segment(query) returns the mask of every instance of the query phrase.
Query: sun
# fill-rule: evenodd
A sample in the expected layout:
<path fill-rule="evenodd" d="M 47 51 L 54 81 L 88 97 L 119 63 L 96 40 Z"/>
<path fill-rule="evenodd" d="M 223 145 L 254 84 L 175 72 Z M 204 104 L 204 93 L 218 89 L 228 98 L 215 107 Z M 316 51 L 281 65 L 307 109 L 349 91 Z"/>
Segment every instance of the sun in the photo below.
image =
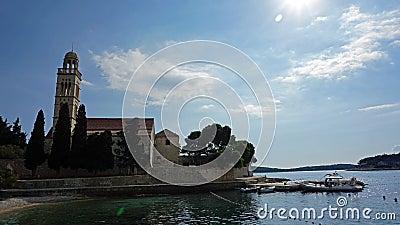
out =
<path fill-rule="evenodd" d="M 315 1 L 316 0 L 285 0 L 283 4 L 283 7 L 289 9 L 290 11 L 294 11 L 298 13 L 299 13 L 305 10 L 309 10 Z"/>

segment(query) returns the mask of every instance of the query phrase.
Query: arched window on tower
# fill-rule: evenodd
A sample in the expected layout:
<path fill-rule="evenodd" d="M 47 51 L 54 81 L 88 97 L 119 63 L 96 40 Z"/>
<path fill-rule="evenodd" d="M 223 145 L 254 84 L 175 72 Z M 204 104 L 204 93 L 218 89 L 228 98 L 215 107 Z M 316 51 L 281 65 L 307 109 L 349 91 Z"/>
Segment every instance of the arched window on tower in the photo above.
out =
<path fill-rule="evenodd" d="M 61 87 L 58 94 L 61 95 L 63 95 L 64 91 L 64 82 L 61 82 Z"/>
<path fill-rule="evenodd" d="M 63 94 L 64 96 L 67 95 L 67 83 L 64 82 Z"/>
<path fill-rule="evenodd" d="M 71 95 L 71 91 L 72 85 L 71 87 L 71 82 L 69 82 L 68 85 L 68 95 Z"/>

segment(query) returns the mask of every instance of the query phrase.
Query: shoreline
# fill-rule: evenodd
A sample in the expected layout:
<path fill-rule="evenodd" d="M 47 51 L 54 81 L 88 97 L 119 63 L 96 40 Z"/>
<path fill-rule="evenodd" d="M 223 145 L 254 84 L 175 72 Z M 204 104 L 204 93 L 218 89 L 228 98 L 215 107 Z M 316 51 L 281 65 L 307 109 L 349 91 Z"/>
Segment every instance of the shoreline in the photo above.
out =
<path fill-rule="evenodd" d="M 21 205 L 11 206 L 6 208 L 0 209 L 0 215 L 3 214 L 18 210 L 31 207 L 37 206 L 42 204 L 44 203 L 27 203 L 23 205 Z"/>
<path fill-rule="evenodd" d="M 400 170 L 400 168 L 352 168 L 354 169 L 345 170 L 348 171 L 387 171 Z"/>
<path fill-rule="evenodd" d="M 40 205 L 50 203 L 55 203 L 71 201 L 78 200 L 88 199 L 88 197 L 80 196 L 38 196 L 36 197 L 13 197 L 5 199 L 0 201 L 0 214 L 2 214 L 21 209 Z"/>
<path fill-rule="evenodd" d="M 52 186 L 43 184 L 41 188 L 30 188 L 8 189 L 0 190 L 0 196 L 4 198 L 21 197 L 50 196 L 102 196 L 124 196 L 151 195 L 185 193 L 195 193 L 212 191 L 227 190 L 244 187 L 246 182 L 244 181 L 232 181 L 228 182 L 213 182 L 196 186 L 180 186 L 168 184 L 131 185 L 103 186 L 86 186 L 64 187 L 62 186 L 62 182 Z"/>

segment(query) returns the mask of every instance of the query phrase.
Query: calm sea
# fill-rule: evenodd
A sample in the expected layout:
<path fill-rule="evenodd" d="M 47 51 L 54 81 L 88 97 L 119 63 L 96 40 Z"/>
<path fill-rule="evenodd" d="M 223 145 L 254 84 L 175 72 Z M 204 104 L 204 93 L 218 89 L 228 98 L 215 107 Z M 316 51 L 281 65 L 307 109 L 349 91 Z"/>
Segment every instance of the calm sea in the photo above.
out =
<path fill-rule="evenodd" d="M 339 171 L 342 175 L 349 178 L 354 176 L 369 184 L 363 192 L 350 194 L 344 193 L 333 193 L 329 194 L 292 192 L 288 193 L 279 192 L 259 195 L 255 193 L 247 194 L 242 194 L 238 190 L 226 192 L 211 193 L 157 197 L 133 198 L 100 198 L 78 201 L 45 204 L 35 207 L 26 208 L 0 215 L 0 223 L 5 224 L 47 224 L 51 225 L 60 224 L 303 224 L 400 224 L 400 203 L 395 203 L 394 198 L 400 199 L 400 171 L 379 171 L 357 172 Z M 327 171 L 301 172 L 258 174 L 270 177 L 283 177 L 293 179 L 321 179 Z M 262 219 L 257 214 L 260 208 L 265 208 L 269 212 L 272 208 L 281 209 L 281 219 L 277 214 L 277 209 Z M 303 208 L 313 208 L 316 212 L 316 218 L 309 217 L 306 210 L 302 218 L 302 212 Z M 356 213 L 353 219 L 350 210 L 346 218 L 346 212 L 349 208 L 361 212 L 359 220 Z M 296 209 L 300 213 L 297 219 L 283 217 L 291 215 L 296 216 Z M 329 209 L 330 206 L 332 215 L 327 211 L 320 213 L 324 208 Z M 259 212 L 263 218 L 265 210 Z M 363 210 L 367 210 L 366 215 L 362 215 Z M 383 217 L 387 220 L 377 220 Z M 341 201 L 338 204 L 338 197 Z"/>

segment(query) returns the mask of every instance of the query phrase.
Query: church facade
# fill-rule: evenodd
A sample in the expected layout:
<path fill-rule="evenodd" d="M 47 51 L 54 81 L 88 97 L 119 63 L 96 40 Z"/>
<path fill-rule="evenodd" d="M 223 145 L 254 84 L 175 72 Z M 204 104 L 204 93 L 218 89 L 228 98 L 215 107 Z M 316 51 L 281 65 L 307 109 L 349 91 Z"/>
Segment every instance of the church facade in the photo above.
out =
<path fill-rule="evenodd" d="M 58 115 L 61 105 L 65 103 L 68 103 L 71 126 L 71 133 L 73 133 L 76 122 L 77 113 L 80 102 L 80 94 L 81 90 L 82 74 L 79 70 L 79 58 L 75 51 L 70 51 L 65 54 L 62 67 L 57 69 L 57 78 L 54 102 L 53 123 L 51 128 L 46 137 L 46 152 L 50 154 L 53 130 L 58 120 Z M 152 158 L 152 151 L 157 151 L 170 161 L 177 163 L 178 161 L 179 149 L 179 136 L 170 130 L 163 130 L 155 134 L 154 118 L 131 118 L 139 120 L 138 134 L 143 145 L 148 152 L 150 163 L 152 163 L 157 160 Z M 118 147 L 116 144 L 120 138 L 116 134 L 123 130 L 123 118 L 87 118 L 87 131 L 88 135 L 107 130 L 112 133 L 114 143 L 113 150 Z M 168 139 L 166 135 L 164 135 L 168 133 Z"/>

